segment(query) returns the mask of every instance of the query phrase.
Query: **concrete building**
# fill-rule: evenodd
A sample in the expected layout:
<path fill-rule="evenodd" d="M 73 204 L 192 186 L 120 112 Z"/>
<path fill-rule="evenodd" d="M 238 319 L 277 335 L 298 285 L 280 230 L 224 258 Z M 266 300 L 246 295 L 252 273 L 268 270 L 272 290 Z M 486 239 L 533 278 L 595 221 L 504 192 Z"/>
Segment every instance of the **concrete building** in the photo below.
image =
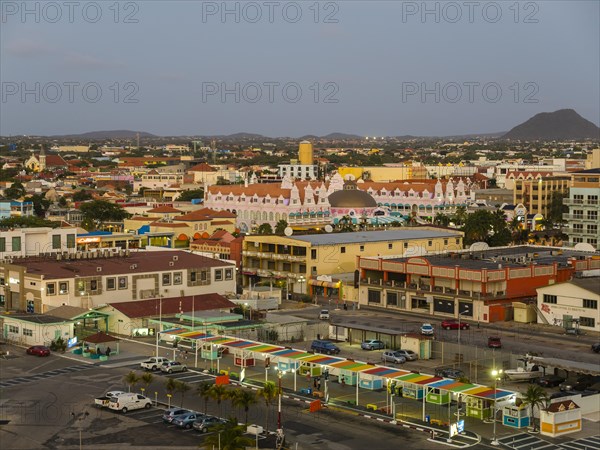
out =
<path fill-rule="evenodd" d="M 575 278 L 567 282 L 537 288 L 537 306 L 543 322 L 569 329 L 581 328 L 582 330 L 600 332 L 600 278 L 596 277 L 588 278 Z"/>
<path fill-rule="evenodd" d="M 50 346 L 51 342 L 56 339 L 61 338 L 66 342 L 74 335 L 74 321 L 48 315 L 36 314 L 4 314 L 0 315 L 0 325 L 2 328 L 2 336 L 4 340 L 25 346 L 40 345 Z"/>
<path fill-rule="evenodd" d="M 419 254 L 425 251 L 442 251 L 462 249 L 463 233 L 459 231 L 425 227 L 395 230 L 321 234 L 288 237 L 251 235 L 245 237 L 242 251 L 244 285 L 261 281 L 271 281 L 287 288 L 290 293 L 313 294 L 313 287 L 309 280 L 321 275 L 328 275 L 352 272 L 356 269 L 356 257 L 362 255 L 392 255 Z"/>
<path fill-rule="evenodd" d="M 508 174 L 508 178 L 514 181 L 514 189 L 513 204 L 523 204 L 527 209 L 529 214 L 540 215 L 547 218 L 553 195 L 558 194 L 562 196 L 567 193 L 570 182 L 570 176 L 554 176 L 548 173 L 540 172 L 520 172 Z"/>
<path fill-rule="evenodd" d="M 26 217 L 33 216 L 34 213 L 33 202 L 29 201 L 3 200 L 0 200 L 0 220 L 12 217 Z"/>
<path fill-rule="evenodd" d="M 585 170 L 589 169 L 600 168 L 600 148 L 595 148 L 597 149 L 594 149 L 587 155 L 585 163 Z"/>
<path fill-rule="evenodd" d="M 536 289 L 571 279 L 575 271 L 600 268 L 600 253 L 580 252 L 548 247 L 516 246 L 494 248 L 478 251 L 467 250 L 431 255 L 397 258 L 383 257 L 360 257 L 358 264 L 360 272 L 360 303 L 368 306 L 424 313 L 444 317 L 458 317 L 459 313 L 464 320 L 474 320 L 480 322 L 492 322 L 512 319 L 512 302 L 534 302 L 537 295 Z"/>
<path fill-rule="evenodd" d="M 573 246 L 579 243 L 588 243 L 597 249 L 600 238 L 599 220 L 600 212 L 600 168 L 596 168 L 578 172 L 571 174 L 571 185 L 569 191 L 569 198 L 562 202 L 569 207 L 569 212 L 564 214 L 563 218 L 567 221 L 568 226 L 567 233 L 569 237 L 569 245 Z"/>
<path fill-rule="evenodd" d="M 0 294 L 4 309 L 8 311 L 24 311 L 42 313 L 63 305 L 90 308 L 103 304 L 133 301 L 142 299 L 218 293 L 236 293 L 235 265 L 187 252 L 175 251 L 149 251 L 110 253 L 100 257 L 92 252 L 78 253 L 64 260 L 63 256 L 48 258 L 36 257 L 24 258 L 0 263 Z"/>
<path fill-rule="evenodd" d="M 41 227 L 39 228 L 26 228 L 0 229 L 0 259 L 18 258 L 30 256 L 35 256 L 46 253 L 74 253 L 76 250 L 76 228 L 59 228 Z"/>
<path fill-rule="evenodd" d="M 293 179 L 306 180 L 316 180 L 318 176 L 318 166 L 314 165 L 295 164 L 283 164 L 278 166 L 279 170 L 278 174 L 280 178 L 289 177 Z"/>

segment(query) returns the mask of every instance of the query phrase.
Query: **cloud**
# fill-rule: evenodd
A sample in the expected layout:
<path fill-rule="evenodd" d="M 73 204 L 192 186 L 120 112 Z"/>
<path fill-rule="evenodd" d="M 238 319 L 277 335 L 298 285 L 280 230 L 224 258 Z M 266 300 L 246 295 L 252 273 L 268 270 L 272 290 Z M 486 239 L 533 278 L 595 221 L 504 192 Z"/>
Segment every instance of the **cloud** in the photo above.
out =
<path fill-rule="evenodd" d="M 121 62 L 115 61 L 103 60 L 103 59 L 88 55 L 84 55 L 77 53 L 70 53 L 65 55 L 65 62 L 66 66 L 72 69 L 92 69 L 96 70 L 101 69 L 109 69 L 124 68 L 125 64 Z"/>
<path fill-rule="evenodd" d="M 55 50 L 44 43 L 26 39 L 19 39 L 8 42 L 4 47 L 4 51 L 12 56 L 24 58 L 34 58 L 54 53 Z"/>

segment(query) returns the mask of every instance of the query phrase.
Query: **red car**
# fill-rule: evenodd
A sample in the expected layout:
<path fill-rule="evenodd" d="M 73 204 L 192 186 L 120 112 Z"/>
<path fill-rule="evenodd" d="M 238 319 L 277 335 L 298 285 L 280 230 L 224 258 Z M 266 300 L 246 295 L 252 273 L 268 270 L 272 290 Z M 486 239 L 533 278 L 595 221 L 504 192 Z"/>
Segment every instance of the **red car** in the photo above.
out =
<path fill-rule="evenodd" d="M 39 356 L 49 356 L 50 354 L 50 350 L 48 347 L 40 345 L 36 345 L 28 348 L 26 352 L 27 354 Z"/>
<path fill-rule="evenodd" d="M 460 323 L 454 320 L 443 320 L 441 324 L 442 328 L 447 330 L 454 329 L 458 330 L 459 328 L 462 330 L 469 329 L 470 327 L 471 326 L 467 323 L 463 322 Z"/>

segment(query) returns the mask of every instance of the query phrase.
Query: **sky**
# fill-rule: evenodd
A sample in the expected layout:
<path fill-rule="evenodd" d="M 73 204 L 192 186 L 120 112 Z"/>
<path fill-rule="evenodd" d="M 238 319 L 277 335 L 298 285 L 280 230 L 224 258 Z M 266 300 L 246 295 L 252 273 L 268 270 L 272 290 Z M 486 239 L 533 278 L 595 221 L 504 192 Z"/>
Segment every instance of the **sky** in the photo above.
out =
<path fill-rule="evenodd" d="M 294 137 L 342 132 L 368 136 L 437 136 L 506 131 L 538 113 L 571 108 L 593 123 L 600 124 L 600 1 L 555 1 L 521 2 L 303 1 L 165 1 L 29 2 L 0 0 L 0 135 L 52 135 L 123 129 L 149 132 L 158 135 L 213 135 L 245 132 Z"/>

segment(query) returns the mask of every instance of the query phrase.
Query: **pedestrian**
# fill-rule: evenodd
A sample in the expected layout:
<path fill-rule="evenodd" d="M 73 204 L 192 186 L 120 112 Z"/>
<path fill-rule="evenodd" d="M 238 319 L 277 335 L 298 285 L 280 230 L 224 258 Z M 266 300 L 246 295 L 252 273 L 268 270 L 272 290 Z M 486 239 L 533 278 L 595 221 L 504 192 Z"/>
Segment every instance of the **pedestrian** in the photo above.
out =
<path fill-rule="evenodd" d="M 321 377 L 317 378 L 317 388 L 320 392 L 321 388 L 321 378 L 319 378 Z"/>
<path fill-rule="evenodd" d="M 109 357 L 111 352 L 111 348 L 109 347 L 107 347 L 105 353 L 106 356 Z"/>
<path fill-rule="evenodd" d="M 315 378 L 317 377 L 313 378 L 313 387 L 316 388 L 317 388 L 317 378 Z"/>
<path fill-rule="evenodd" d="M 341 385 L 343 388 L 345 385 L 345 379 L 344 375 L 341 375 L 341 381 L 340 379 Z"/>
<path fill-rule="evenodd" d="M 189 351 L 185 350 L 184 355 L 184 360 L 187 361 L 188 359 L 188 352 Z"/>

